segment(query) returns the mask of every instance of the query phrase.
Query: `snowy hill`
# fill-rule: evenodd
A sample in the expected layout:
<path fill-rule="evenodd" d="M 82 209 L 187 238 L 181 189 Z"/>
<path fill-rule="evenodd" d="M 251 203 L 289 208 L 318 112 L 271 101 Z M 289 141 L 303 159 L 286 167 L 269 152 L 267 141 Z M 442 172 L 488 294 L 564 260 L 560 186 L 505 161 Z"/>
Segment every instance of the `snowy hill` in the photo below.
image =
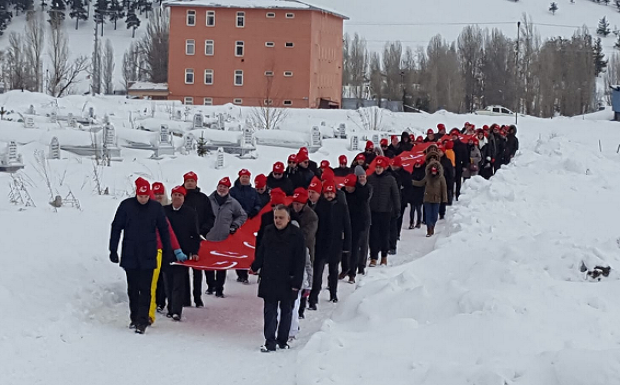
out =
<path fill-rule="evenodd" d="M 256 297 L 256 280 L 247 286 L 236 283 L 230 273 L 224 301 L 204 295 L 206 309 L 187 308 L 184 322 L 174 323 L 160 316 L 144 337 L 127 330 L 127 301 L 123 270 L 109 262 L 107 248 L 110 223 L 119 201 L 132 192 L 132 182 L 137 176 L 163 181 L 168 189 L 182 182 L 182 174 L 192 169 L 199 174 L 199 185 L 210 194 L 216 181 L 245 167 L 255 174 L 269 171 L 273 162 L 285 159 L 292 149 L 258 146 L 258 159 L 241 159 L 227 155 L 225 169 L 214 170 L 215 156 L 180 155 L 153 161 L 150 151 L 123 149 L 123 161 L 101 169 L 88 160 L 63 151 L 61 159 L 47 162 L 47 172 L 53 189 L 64 196 L 70 189 L 80 201 L 82 210 L 66 207 L 55 212 L 47 203 L 50 194 L 36 150 L 46 152 L 51 135 L 73 143 L 90 143 L 89 135 L 60 123 L 51 124 L 43 115 L 52 109 L 53 99 L 45 95 L 11 92 L 0 97 L 13 118 L 32 103 L 37 110 L 36 128 L 26 129 L 18 122 L 0 121 L 0 150 L 8 140 L 18 140 L 27 167 L 20 174 L 37 207 L 13 206 L 8 199 L 11 176 L 0 172 L 0 229 L 3 251 L 0 255 L 0 301 L 6 308 L 0 333 L 0 376 L 3 384 L 103 384 L 143 382 L 155 385 L 190 382 L 203 375 L 216 384 L 368 384 L 585 385 L 617 385 L 620 371 L 620 306 L 619 243 L 615 219 L 620 215 L 617 147 L 620 143 L 619 123 L 607 121 L 612 113 L 596 113 L 601 120 L 520 118 L 519 135 L 522 148 L 512 164 L 504 168 L 489 182 L 478 177 L 466 182 L 461 200 L 449 209 L 446 221 L 439 222 L 436 238 L 425 239 L 421 230 L 404 230 L 398 254 L 390 259 L 390 267 L 372 269 L 354 285 L 341 284 L 341 302 L 334 306 L 322 296 L 318 313 L 307 312 L 300 336 L 290 351 L 265 356 L 257 351 L 262 341 L 262 301 Z M 187 132 L 190 123 L 170 120 L 171 103 L 128 101 L 122 98 L 73 96 L 59 100 L 59 114 L 80 113 L 93 106 L 97 115 L 110 114 L 120 141 L 129 139 L 149 143 L 155 133 L 130 129 L 130 117 L 147 117 L 155 126 L 164 122 Z M 452 128 L 467 120 L 479 126 L 495 121 L 491 117 L 447 114 L 394 114 L 385 112 L 384 129 L 398 132 L 407 127 L 418 133 L 441 122 Z M 354 111 L 291 110 L 284 129 L 308 136 L 310 127 L 324 121 L 329 128 L 345 122 L 350 129 L 360 131 L 361 117 Z M 327 139 L 311 159 L 335 161 L 340 154 L 353 155 L 344 139 Z M 598 265 L 612 267 L 611 275 L 600 282 L 589 279 L 581 270 L 582 262 L 589 270 Z M 243 119 L 246 107 L 193 107 L 206 113 L 225 112 Z M 96 195 L 95 171 L 112 195 Z M 511 123 L 511 118 L 501 118 L 498 123 Z"/>

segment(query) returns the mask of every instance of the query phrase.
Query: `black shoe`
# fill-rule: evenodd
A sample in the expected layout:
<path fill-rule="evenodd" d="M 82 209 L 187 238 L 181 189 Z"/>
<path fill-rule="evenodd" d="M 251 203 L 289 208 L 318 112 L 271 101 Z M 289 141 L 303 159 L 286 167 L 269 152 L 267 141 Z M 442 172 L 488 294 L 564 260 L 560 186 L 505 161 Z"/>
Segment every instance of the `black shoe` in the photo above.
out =
<path fill-rule="evenodd" d="M 358 274 L 363 275 L 365 275 L 365 269 L 363 268 L 358 268 Z"/>
<path fill-rule="evenodd" d="M 250 283 L 248 279 L 243 279 L 241 282 L 244 284 L 249 285 Z"/>
<path fill-rule="evenodd" d="M 308 309 L 308 310 L 312 310 L 314 311 L 318 310 L 317 307 L 317 305 L 315 304 L 309 304 Z"/>
<path fill-rule="evenodd" d="M 159 306 L 157 307 L 157 311 L 158 313 L 162 313 L 164 312 L 164 308 L 166 307 L 163 306 Z"/>
<path fill-rule="evenodd" d="M 391 249 L 389 250 L 388 251 L 388 255 L 394 255 L 396 254 L 396 250 L 395 249 Z"/>
<path fill-rule="evenodd" d="M 210 289 L 208 289 L 205 293 L 208 295 L 212 295 L 214 294 L 214 290 Z"/>
<path fill-rule="evenodd" d="M 418 222 L 415 227 L 417 229 L 421 228 L 421 223 Z"/>
<path fill-rule="evenodd" d="M 264 353 L 267 353 L 276 351 L 276 348 L 270 348 L 264 345 L 262 347 L 261 345 L 260 351 Z"/>
<path fill-rule="evenodd" d="M 412 224 L 410 224 L 408 228 L 408 229 L 412 230 L 410 229 L 414 229 L 414 225 Z"/>
<path fill-rule="evenodd" d="M 129 325 L 129 329 L 136 329 L 136 324 L 133 322 L 132 321 Z"/>
<path fill-rule="evenodd" d="M 216 297 L 219 298 L 225 298 L 225 295 L 222 293 L 216 293 Z"/>
<path fill-rule="evenodd" d="M 170 313 L 167 313 L 166 316 L 167 318 L 171 318 L 174 316 Z"/>
<path fill-rule="evenodd" d="M 236 280 L 237 282 L 242 283 L 244 280 L 244 278 L 240 277 L 239 276 Z"/>
<path fill-rule="evenodd" d="M 144 334 L 146 330 L 146 325 L 137 325 L 135 331 L 136 334 Z"/>
<path fill-rule="evenodd" d="M 299 314 L 298 317 L 298 319 L 305 319 L 305 315 L 303 314 Z"/>
<path fill-rule="evenodd" d="M 202 300 L 200 299 L 195 302 L 195 306 L 196 308 L 200 308 L 204 307 L 204 304 Z"/>
<path fill-rule="evenodd" d="M 289 345 L 285 343 L 286 344 L 280 344 L 278 345 L 278 349 L 286 350 L 291 348 L 290 347 Z"/>
<path fill-rule="evenodd" d="M 440 215 L 439 219 L 442 220 L 446 219 L 445 218 L 445 216 L 444 215 Z"/>
<path fill-rule="evenodd" d="M 172 317 L 173 320 L 179 322 L 177 321 L 181 321 L 181 316 L 178 314 L 173 314 Z"/>
<path fill-rule="evenodd" d="M 334 297 L 329 300 L 329 301 L 333 303 L 338 303 L 338 298 L 336 297 Z"/>

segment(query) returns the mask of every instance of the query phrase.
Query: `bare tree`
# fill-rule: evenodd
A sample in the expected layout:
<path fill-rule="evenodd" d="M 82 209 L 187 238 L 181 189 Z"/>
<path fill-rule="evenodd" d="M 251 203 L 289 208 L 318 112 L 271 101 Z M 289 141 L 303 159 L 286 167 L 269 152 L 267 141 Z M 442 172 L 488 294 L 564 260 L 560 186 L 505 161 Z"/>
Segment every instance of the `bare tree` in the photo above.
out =
<path fill-rule="evenodd" d="M 252 109 L 250 118 L 254 126 L 263 129 L 269 130 L 274 129 L 286 119 L 288 115 L 288 110 L 284 108 L 279 108 L 275 107 L 282 103 L 281 93 L 278 87 L 274 83 L 274 76 L 265 76 L 265 85 L 263 89 L 265 90 L 264 99 L 259 101 L 259 107 L 255 107 Z"/>
<path fill-rule="evenodd" d="M 458 37 L 458 53 L 461 73 L 465 84 L 466 95 L 465 96 L 465 108 L 470 112 L 476 108 L 477 101 L 481 94 L 481 69 L 483 54 L 483 39 L 482 32 L 478 26 L 466 26 Z"/>
<path fill-rule="evenodd" d="M 369 69 L 370 75 L 370 86 L 371 92 L 377 101 L 379 107 L 380 106 L 384 95 L 384 82 L 382 70 L 381 65 L 381 59 L 379 53 L 373 52 L 370 57 Z"/>
<path fill-rule="evenodd" d="M 439 34 L 431 39 L 427 49 L 426 55 L 422 55 L 419 60 L 421 72 L 420 77 L 420 82 L 423 89 L 428 95 L 428 107 L 429 111 L 433 112 L 439 109 L 444 109 L 454 112 L 461 112 L 464 98 L 464 90 L 462 78 L 459 69 L 459 62 L 455 44 L 448 45 Z"/>
<path fill-rule="evenodd" d="M 349 85 L 353 87 L 356 98 L 359 100 L 363 98 L 365 91 L 364 91 L 368 76 L 369 56 L 366 40 L 362 38 L 356 33 L 350 45 L 349 52 L 349 57 L 347 63 L 347 71 L 349 75 Z"/>
<path fill-rule="evenodd" d="M 351 85 L 350 62 L 350 48 L 351 40 L 348 34 L 349 33 L 345 33 L 343 40 L 343 60 L 342 83 L 345 87 Z"/>
<path fill-rule="evenodd" d="M 620 79 L 620 54 L 614 52 L 609 58 L 607 69 L 604 76 L 605 88 L 605 97 L 608 105 L 612 104 L 611 97 L 612 93 L 610 87 L 619 85 Z"/>
<path fill-rule="evenodd" d="M 402 46 L 400 42 L 392 42 L 385 45 L 382 59 L 383 63 L 383 68 L 385 76 L 385 88 L 387 96 L 389 100 L 402 100 L 403 90 L 401 83 L 402 83 L 401 72 L 402 50 Z"/>
<path fill-rule="evenodd" d="M 138 73 L 140 56 L 139 49 L 138 45 L 134 42 L 132 42 L 123 57 L 123 69 L 122 67 L 123 85 L 127 91 L 130 85 L 130 84 L 138 80 Z"/>
<path fill-rule="evenodd" d="M 73 62 L 69 63 L 69 58 L 68 40 L 63 31 L 62 25 L 50 26 L 48 54 L 50 58 L 50 70 L 47 92 L 54 97 L 60 97 L 67 93 L 70 88 L 75 84 L 80 74 L 88 69 L 88 59 L 83 56 L 76 57 Z"/>
<path fill-rule="evenodd" d="M 43 63 L 43 50 L 45 42 L 45 32 L 43 14 L 31 11 L 28 11 L 27 16 L 27 23 L 25 29 L 25 37 L 28 48 L 26 53 L 28 65 L 33 73 L 35 90 L 41 92 L 43 89 L 43 77 L 42 73 Z"/>
<path fill-rule="evenodd" d="M 524 112 L 532 116 L 537 109 L 539 84 L 538 83 L 539 78 L 535 76 L 535 65 L 540 49 L 540 37 L 538 33 L 534 28 L 531 19 L 524 14 L 521 24 L 519 47 L 518 79 L 518 97 L 517 101 L 522 100 L 521 106 L 523 110 L 517 112 Z"/>
<path fill-rule="evenodd" d="M 498 29 L 495 29 L 489 33 L 487 30 L 485 39 L 484 52 L 481 69 L 482 73 L 482 103 L 484 106 L 497 104 L 511 107 L 515 105 L 515 69 L 515 63 L 514 42 L 509 39 Z"/>
<path fill-rule="evenodd" d="M 97 29 L 97 24 L 96 22 L 95 31 L 95 36 L 91 61 L 90 75 L 91 81 L 91 93 L 94 95 L 101 93 L 102 79 L 102 56 L 101 41 L 98 36 Z"/>
<path fill-rule="evenodd" d="M 27 47 L 24 41 L 24 36 L 15 32 L 11 32 L 9 35 L 9 45 L 7 49 L 7 74 L 9 89 L 35 90 L 32 88 L 33 82 L 31 69 L 27 64 L 27 56 L 26 58 Z"/>
<path fill-rule="evenodd" d="M 145 36 L 139 41 L 140 52 L 145 60 L 142 68 L 147 74 L 148 80 L 155 83 L 163 83 L 167 82 L 168 70 L 169 14 L 168 8 L 162 12 L 151 12 Z"/>
<path fill-rule="evenodd" d="M 103 59 L 102 74 L 103 86 L 105 94 L 110 95 L 114 93 L 114 85 L 113 78 L 115 65 L 114 60 L 114 49 L 111 41 L 107 38 L 104 50 Z"/>

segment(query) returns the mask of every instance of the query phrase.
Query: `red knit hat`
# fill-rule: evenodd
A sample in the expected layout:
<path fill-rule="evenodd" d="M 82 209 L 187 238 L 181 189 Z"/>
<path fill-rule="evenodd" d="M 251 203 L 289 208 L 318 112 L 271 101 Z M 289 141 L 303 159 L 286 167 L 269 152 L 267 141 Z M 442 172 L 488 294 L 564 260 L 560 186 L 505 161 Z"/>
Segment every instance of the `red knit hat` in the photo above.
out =
<path fill-rule="evenodd" d="M 446 142 L 446 146 L 445 144 L 446 149 L 451 150 L 454 148 L 454 143 L 453 141 L 450 141 Z"/>
<path fill-rule="evenodd" d="M 420 165 L 424 164 L 424 160 L 423 158 L 419 158 L 415 160 L 415 163 L 416 165 Z"/>
<path fill-rule="evenodd" d="M 332 181 L 335 179 L 335 175 L 332 169 L 328 168 L 326 168 L 321 175 L 321 180 L 324 181 Z"/>
<path fill-rule="evenodd" d="M 399 157 L 394 157 L 394 158 L 390 160 L 392 161 L 389 163 L 393 166 L 400 167 L 402 167 L 402 159 Z"/>
<path fill-rule="evenodd" d="M 322 187 L 320 179 L 319 179 L 315 176 L 312 180 L 308 188 L 309 191 L 313 191 L 320 194 L 321 192 Z"/>
<path fill-rule="evenodd" d="M 453 128 L 450 132 L 450 135 L 459 135 L 460 133 L 460 132 L 457 128 Z"/>
<path fill-rule="evenodd" d="M 182 186 L 176 186 L 171 190 L 171 194 L 173 194 L 178 193 L 184 195 L 182 196 L 186 196 L 187 192 L 187 190 Z"/>
<path fill-rule="evenodd" d="M 347 175 L 344 180 L 344 185 L 348 187 L 355 187 L 357 182 L 357 176 L 354 174 L 349 174 L 351 175 Z"/>
<path fill-rule="evenodd" d="M 224 177 L 218 182 L 218 186 L 221 185 L 223 185 L 229 188 L 231 187 L 231 182 L 229 178 L 228 177 Z"/>
<path fill-rule="evenodd" d="M 338 159 L 339 159 L 339 165 L 345 164 L 345 166 L 348 162 L 348 160 L 346 156 L 344 155 L 340 155 Z"/>
<path fill-rule="evenodd" d="M 270 202 L 272 206 L 276 206 L 280 204 L 285 204 L 285 201 L 286 195 L 282 189 L 278 188 L 275 188 L 270 191 Z"/>
<path fill-rule="evenodd" d="M 164 185 L 160 182 L 156 182 L 152 184 L 152 190 L 154 194 L 165 194 L 165 189 Z"/>
<path fill-rule="evenodd" d="M 254 180 L 254 184 L 256 189 L 260 189 L 266 187 L 267 179 L 267 178 L 264 174 L 260 174 L 256 176 Z"/>
<path fill-rule="evenodd" d="M 329 168 L 330 166 L 330 162 L 327 160 L 322 160 L 320 164 L 320 168 Z"/>
<path fill-rule="evenodd" d="M 374 150 L 374 143 L 370 140 L 366 142 L 365 150 Z"/>
<path fill-rule="evenodd" d="M 288 160 L 289 164 L 291 162 L 297 163 L 297 155 L 295 154 L 290 154 L 292 155 L 289 155 Z"/>
<path fill-rule="evenodd" d="M 301 163 L 305 161 L 309 160 L 308 154 L 305 152 L 301 151 L 300 150 L 296 156 L 296 161 L 297 163 Z"/>
<path fill-rule="evenodd" d="M 428 129 L 427 131 L 427 135 L 434 134 L 434 133 L 433 129 Z"/>
<path fill-rule="evenodd" d="M 419 143 L 424 142 L 424 138 L 422 136 L 418 136 L 415 141 Z"/>
<path fill-rule="evenodd" d="M 361 160 L 365 161 L 366 159 L 365 155 L 363 154 L 358 154 L 355 159 L 357 162 L 357 160 Z"/>
<path fill-rule="evenodd" d="M 139 177 L 135 180 L 136 190 L 136 195 L 150 195 L 151 190 L 150 187 L 150 183 L 146 180 L 140 177 Z"/>
<path fill-rule="evenodd" d="M 307 156 L 309 153 L 309 151 L 307 147 L 301 147 L 299 151 L 300 152 L 302 152 L 306 154 Z"/>
<path fill-rule="evenodd" d="M 306 204 L 308 200 L 308 191 L 305 189 L 301 187 L 298 188 L 294 190 L 293 198 L 293 202 L 297 203 Z"/>
<path fill-rule="evenodd" d="M 381 139 L 380 142 L 380 146 L 385 147 L 383 146 L 387 147 L 388 145 L 388 140 L 384 138 L 385 139 Z"/>
<path fill-rule="evenodd" d="M 379 167 L 385 168 L 389 166 L 389 159 L 385 157 L 381 156 L 380 156 L 376 158 L 376 166 Z"/>
<path fill-rule="evenodd" d="M 188 179 L 192 179 L 197 182 L 198 179 L 197 174 L 191 171 L 183 175 L 184 181 L 184 182 L 188 180 Z"/>
<path fill-rule="evenodd" d="M 250 171 L 246 169 L 243 169 L 239 171 L 238 175 L 239 177 L 243 176 L 247 176 L 250 177 L 251 175 Z"/>
<path fill-rule="evenodd" d="M 410 135 L 409 137 L 411 142 L 415 142 L 416 140 L 416 138 L 414 134 L 410 134 Z"/>
<path fill-rule="evenodd" d="M 473 139 L 473 144 L 478 145 L 479 145 L 479 140 L 476 138 Z"/>
<path fill-rule="evenodd" d="M 323 186 L 322 192 L 325 193 L 331 192 L 335 193 L 336 191 L 336 187 L 334 182 L 332 181 L 326 181 Z"/>
<path fill-rule="evenodd" d="M 282 174 L 284 173 L 285 169 L 285 167 L 283 163 L 281 162 L 275 162 L 272 169 L 273 173 Z"/>
<path fill-rule="evenodd" d="M 443 131 L 441 130 L 445 131 L 446 129 L 445 125 L 441 123 L 437 125 L 438 132 L 439 131 Z"/>
<path fill-rule="evenodd" d="M 487 125 L 483 125 L 483 128 L 481 128 L 485 131 L 487 131 L 491 128 Z"/>

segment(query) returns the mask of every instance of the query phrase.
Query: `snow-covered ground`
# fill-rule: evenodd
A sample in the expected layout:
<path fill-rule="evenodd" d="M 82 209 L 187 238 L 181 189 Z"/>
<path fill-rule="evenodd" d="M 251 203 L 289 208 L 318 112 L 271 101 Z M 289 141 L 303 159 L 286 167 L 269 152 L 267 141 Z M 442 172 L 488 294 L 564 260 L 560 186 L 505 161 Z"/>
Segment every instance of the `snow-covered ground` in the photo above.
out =
<path fill-rule="evenodd" d="M 220 300 L 204 295 L 205 309 L 186 309 L 184 322 L 176 324 L 161 316 L 144 337 L 127 330 L 128 313 L 123 270 L 108 261 L 107 245 L 111 220 L 120 201 L 130 193 L 136 176 L 164 182 L 169 189 L 182 181 L 182 174 L 192 169 L 199 174 L 199 185 L 209 194 L 221 176 L 235 177 L 238 170 L 247 167 L 253 174 L 269 172 L 273 162 L 286 159 L 293 149 L 258 146 L 258 159 L 250 160 L 227 155 L 224 169 L 214 170 L 215 156 L 181 155 L 150 160 L 151 151 L 122 149 L 123 161 L 101 169 L 88 160 L 63 151 L 61 160 L 49 160 L 47 168 L 53 193 L 65 196 L 70 189 L 80 201 L 82 210 L 49 207 L 50 193 L 34 151 L 46 151 L 51 136 L 77 144 L 90 144 L 90 135 L 37 116 L 37 129 L 25 129 L 21 123 L 0 121 L 0 152 L 7 140 L 17 139 L 27 167 L 20 173 L 37 207 L 25 208 L 8 203 L 10 174 L 0 174 L 0 237 L 4 252 L 0 253 L 0 301 L 5 310 L 0 335 L 0 384 L 100 384 L 145 382 L 153 385 L 202 381 L 217 383 L 349 384 L 606 385 L 620 383 L 620 304 L 620 283 L 615 268 L 620 266 L 619 237 L 615 220 L 620 214 L 618 176 L 620 132 L 609 111 L 601 120 L 559 118 L 551 120 L 519 117 L 520 154 L 489 182 L 476 177 L 466 183 L 461 200 L 450 209 L 435 238 L 425 239 L 422 230 L 404 230 L 397 257 L 390 258 L 391 267 L 373 269 L 355 285 L 341 284 L 341 302 L 336 305 L 321 301 L 318 313 L 307 312 L 299 339 L 290 351 L 267 355 L 257 352 L 262 340 L 262 301 L 256 297 L 257 283 L 247 286 L 236 283 L 232 272 L 226 285 L 227 298 Z M 112 98 L 71 97 L 59 100 L 60 111 L 81 111 L 93 106 L 98 116 L 108 113 L 121 143 L 124 137 L 149 142 L 155 133 L 131 129 L 129 119 L 144 114 L 155 127 L 162 122 L 189 132 L 190 123 L 169 120 L 172 103 L 154 103 Z M 384 112 L 381 128 L 401 132 L 406 126 L 418 133 L 441 122 L 452 128 L 469 121 L 479 126 L 495 121 L 508 124 L 513 119 L 451 114 L 397 114 Z M 281 128 L 305 137 L 313 125 L 333 127 L 346 122 L 349 133 L 362 133 L 360 114 L 354 111 L 292 110 Z M 53 99 L 43 95 L 15 92 L 0 96 L 0 106 L 23 113 L 30 103 L 42 114 L 50 110 Z M 328 159 L 335 164 L 339 154 L 354 155 L 345 139 L 326 139 L 312 160 Z M 589 281 L 580 270 L 583 261 L 588 268 L 611 265 L 611 275 L 600 282 Z M 209 114 L 222 110 L 243 121 L 249 109 L 224 106 L 195 108 Z M 95 193 L 94 170 L 112 195 L 100 196 Z"/>

